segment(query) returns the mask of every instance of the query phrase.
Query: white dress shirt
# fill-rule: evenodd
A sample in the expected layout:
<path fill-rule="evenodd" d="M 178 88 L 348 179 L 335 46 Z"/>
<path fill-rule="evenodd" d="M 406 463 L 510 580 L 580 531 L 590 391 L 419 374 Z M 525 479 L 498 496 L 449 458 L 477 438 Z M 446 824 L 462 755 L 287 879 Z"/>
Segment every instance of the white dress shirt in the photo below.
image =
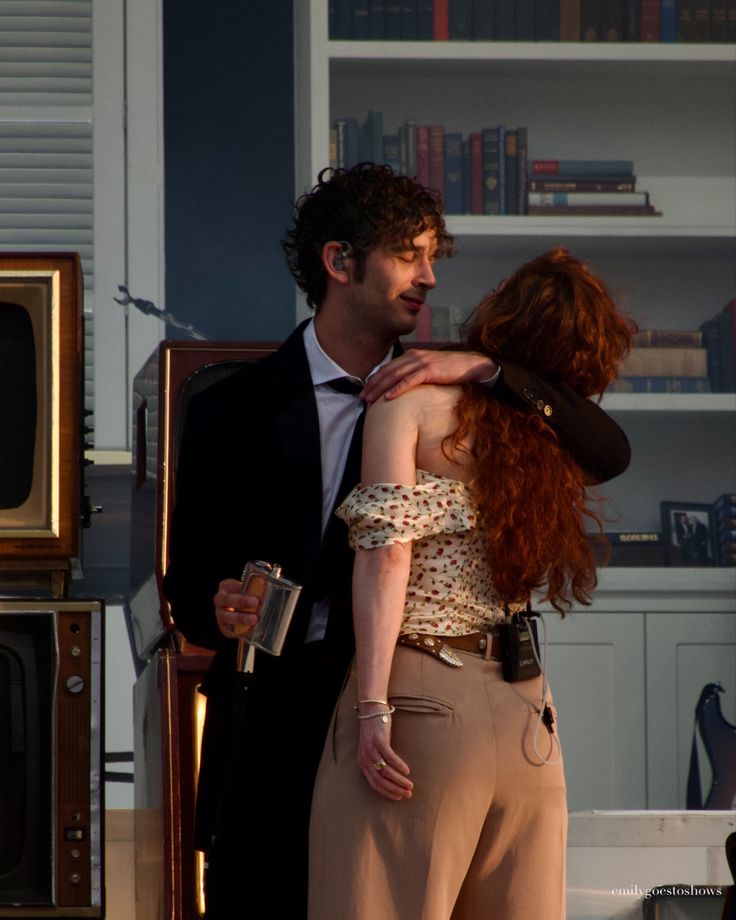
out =
<path fill-rule="evenodd" d="M 323 536 L 333 510 L 344 469 L 354 429 L 363 408 L 359 395 L 339 392 L 328 386 L 328 382 L 340 377 L 347 377 L 358 383 L 365 383 L 361 379 L 348 373 L 326 354 L 318 341 L 313 319 L 304 329 L 303 336 L 306 355 L 314 388 L 319 422 L 322 483 L 322 532 Z M 328 602 L 326 598 L 314 605 L 306 641 L 311 642 L 323 638 L 329 611 Z M 382 361 L 371 370 L 366 380 L 392 359 L 393 349 L 389 349 Z"/>

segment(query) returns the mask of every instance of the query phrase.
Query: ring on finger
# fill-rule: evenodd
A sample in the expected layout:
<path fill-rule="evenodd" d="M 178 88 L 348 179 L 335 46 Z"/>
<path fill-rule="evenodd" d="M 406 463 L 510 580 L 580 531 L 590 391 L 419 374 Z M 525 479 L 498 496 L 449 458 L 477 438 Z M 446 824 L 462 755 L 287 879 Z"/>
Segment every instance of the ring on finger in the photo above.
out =
<path fill-rule="evenodd" d="M 382 758 L 373 764 L 374 768 L 379 772 L 383 770 L 387 765 L 386 761 Z"/>

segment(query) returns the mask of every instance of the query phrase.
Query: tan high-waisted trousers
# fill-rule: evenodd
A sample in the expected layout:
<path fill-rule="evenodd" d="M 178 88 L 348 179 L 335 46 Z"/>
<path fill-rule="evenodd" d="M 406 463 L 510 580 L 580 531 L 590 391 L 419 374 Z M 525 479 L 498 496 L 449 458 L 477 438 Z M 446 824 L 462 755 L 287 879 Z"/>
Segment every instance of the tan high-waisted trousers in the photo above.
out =
<path fill-rule="evenodd" d="M 414 790 L 412 799 L 392 802 L 371 790 L 357 766 L 356 679 L 352 671 L 338 703 L 322 757 L 313 800 L 310 839 L 310 920 L 562 920 L 565 915 L 565 859 L 567 815 L 563 764 L 541 764 L 533 746 L 541 695 L 541 677 L 511 684 L 504 682 L 499 661 L 460 651 L 465 666 L 455 669 L 416 649 L 396 647 L 388 696 L 396 710 L 392 720 L 392 746 L 410 767 Z M 559 750 L 544 724 L 535 737 L 539 754 L 553 759 Z"/>

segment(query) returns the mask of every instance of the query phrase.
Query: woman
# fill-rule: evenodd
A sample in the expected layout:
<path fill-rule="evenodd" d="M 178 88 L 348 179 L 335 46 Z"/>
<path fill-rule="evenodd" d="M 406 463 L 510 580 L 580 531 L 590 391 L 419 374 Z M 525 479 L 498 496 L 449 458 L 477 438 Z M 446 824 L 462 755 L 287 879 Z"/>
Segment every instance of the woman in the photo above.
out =
<path fill-rule="evenodd" d="M 310 919 L 317 920 L 557 920 L 564 916 L 564 871 L 567 807 L 553 709 L 543 675 L 507 683 L 502 676 L 500 626 L 525 607 L 536 590 L 562 614 L 574 601 L 587 605 L 596 582 L 595 564 L 585 532 L 586 509 L 583 474 L 546 425 L 520 405 L 489 397 L 480 385 L 425 386 L 371 407 L 366 418 L 361 482 L 340 508 L 355 549 L 354 594 L 356 657 L 333 718 L 315 787 L 310 843 Z M 600 280 L 563 249 L 555 250 L 526 264 L 480 304 L 466 325 L 469 348 L 537 368 L 546 378 L 568 385 L 585 397 L 604 392 L 629 346 L 632 325 L 619 313 Z"/>

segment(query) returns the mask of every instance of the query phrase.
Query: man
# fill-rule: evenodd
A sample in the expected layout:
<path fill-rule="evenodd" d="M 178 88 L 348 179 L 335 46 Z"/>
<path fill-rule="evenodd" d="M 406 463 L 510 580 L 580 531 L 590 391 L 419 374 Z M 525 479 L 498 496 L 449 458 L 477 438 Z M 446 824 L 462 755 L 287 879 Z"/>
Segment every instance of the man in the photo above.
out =
<path fill-rule="evenodd" d="M 596 406 L 564 388 L 552 388 L 523 369 L 505 364 L 501 370 L 485 355 L 457 352 L 411 352 L 392 363 L 397 337 L 412 331 L 426 294 L 435 286 L 434 262 L 453 248 L 437 197 L 408 178 L 395 176 L 389 168 L 363 164 L 350 170 L 322 174 L 317 186 L 300 200 L 285 246 L 291 270 L 315 311 L 314 320 L 301 325 L 274 354 L 206 390 L 191 401 L 181 451 L 171 541 L 171 563 L 164 585 L 178 628 L 194 643 L 218 650 L 203 687 L 208 706 L 197 808 L 196 845 L 207 852 L 207 920 L 285 918 L 297 920 L 306 916 L 307 842 L 311 790 L 329 720 L 353 650 L 350 589 L 352 563 L 344 526 L 331 512 L 359 477 L 361 398 L 344 390 L 352 380 L 367 402 L 423 382 L 489 381 L 493 397 L 520 399 L 554 425 L 561 440 L 596 481 L 625 470 L 630 455 L 624 433 Z M 234 638 L 247 634 L 255 621 L 256 599 L 242 595 L 237 576 L 251 558 L 281 564 L 285 577 L 304 585 L 282 656 L 256 655 L 255 672 L 239 722 Z"/>

